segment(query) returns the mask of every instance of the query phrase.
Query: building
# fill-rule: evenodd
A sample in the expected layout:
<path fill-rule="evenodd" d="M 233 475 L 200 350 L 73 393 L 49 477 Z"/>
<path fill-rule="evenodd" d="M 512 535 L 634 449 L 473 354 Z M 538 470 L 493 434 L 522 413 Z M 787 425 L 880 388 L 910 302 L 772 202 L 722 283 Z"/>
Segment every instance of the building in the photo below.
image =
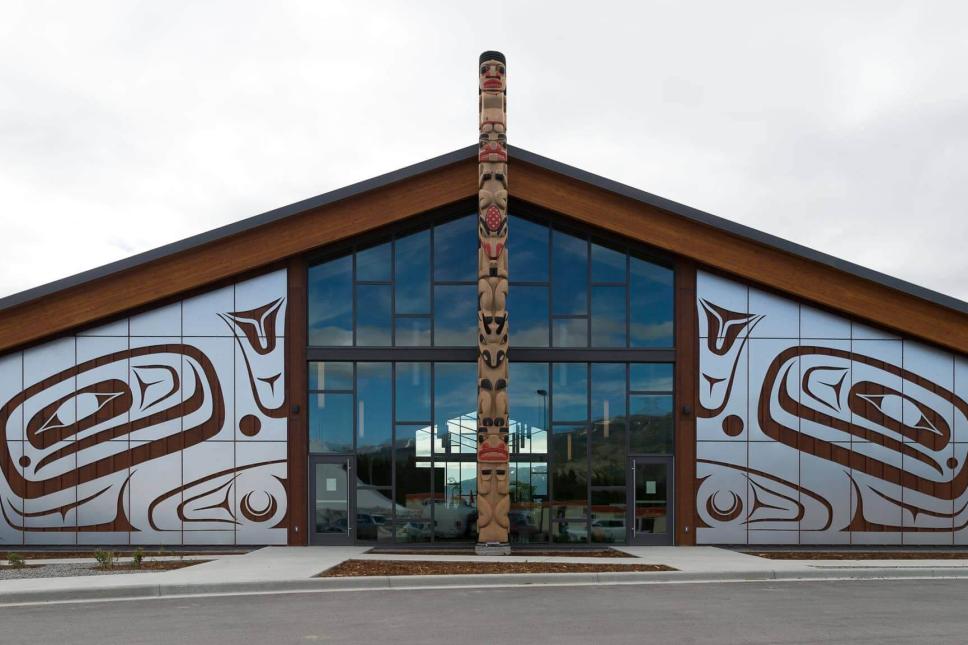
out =
<path fill-rule="evenodd" d="M 476 529 L 477 289 L 477 145 L 85 273 L 0 300 L 0 544 L 303 544 L 473 542 Z M 510 535 L 515 543 L 760 544 L 963 544 L 968 538 L 968 304 L 512 147 L 510 219 Z"/>

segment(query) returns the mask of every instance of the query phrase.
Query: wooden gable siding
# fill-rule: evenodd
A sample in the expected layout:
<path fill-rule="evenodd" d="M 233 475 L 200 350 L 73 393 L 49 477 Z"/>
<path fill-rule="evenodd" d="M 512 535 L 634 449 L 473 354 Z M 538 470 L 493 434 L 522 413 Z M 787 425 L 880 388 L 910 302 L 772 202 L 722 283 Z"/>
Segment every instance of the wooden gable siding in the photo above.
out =
<path fill-rule="evenodd" d="M 46 296 L 0 312 L 0 352 L 22 346 L 199 288 L 407 218 L 417 214 L 469 198 L 476 194 L 476 159 L 468 159 L 213 242 Z M 690 259 L 701 265 L 943 347 L 968 354 L 968 315 L 797 255 L 750 240 L 517 159 L 510 181 L 512 197 Z"/>

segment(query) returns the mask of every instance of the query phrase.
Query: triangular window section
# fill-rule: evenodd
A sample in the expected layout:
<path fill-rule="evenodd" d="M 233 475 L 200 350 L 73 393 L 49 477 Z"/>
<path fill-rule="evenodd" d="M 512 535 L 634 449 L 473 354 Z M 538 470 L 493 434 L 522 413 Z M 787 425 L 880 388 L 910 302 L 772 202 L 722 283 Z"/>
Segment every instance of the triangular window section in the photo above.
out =
<path fill-rule="evenodd" d="M 462 211 L 442 214 L 420 227 L 402 228 L 328 251 L 308 272 L 308 342 L 313 347 L 476 347 L 477 338 L 477 217 L 471 205 Z M 538 211 L 515 214 L 513 207 L 509 225 L 510 285 L 508 303 L 512 348 L 672 348 L 674 343 L 673 302 L 674 288 L 673 269 L 651 259 L 647 249 L 615 239 L 600 239 L 595 233 L 562 223 Z"/>

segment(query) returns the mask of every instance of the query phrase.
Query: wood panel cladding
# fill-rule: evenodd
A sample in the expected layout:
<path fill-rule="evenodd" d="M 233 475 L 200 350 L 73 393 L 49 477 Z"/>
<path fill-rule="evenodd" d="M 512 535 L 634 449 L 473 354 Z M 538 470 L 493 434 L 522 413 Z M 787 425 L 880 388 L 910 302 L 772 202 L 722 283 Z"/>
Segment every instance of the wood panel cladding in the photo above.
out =
<path fill-rule="evenodd" d="M 287 399 L 289 403 L 287 456 L 288 462 L 288 544 L 295 546 L 308 544 L 310 528 L 308 524 L 309 514 L 308 485 L 308 395 L 306 347 L 307 343 L 307 265 L 303 257 L 295 257 L 288 263 L 288 295 L 286 375 Z"/>
<path fill-rule="evenodd" d="M 696 309 L 696 267 L 693 262 L 682 260 L 676 264 L 675 288 L 676 352 L 675 377 L 675 481 L 675 541 L 677 545 L 696 545 L 695 527 L 696 431 L 696 411 L 698 403 L 698 323 Z"/>

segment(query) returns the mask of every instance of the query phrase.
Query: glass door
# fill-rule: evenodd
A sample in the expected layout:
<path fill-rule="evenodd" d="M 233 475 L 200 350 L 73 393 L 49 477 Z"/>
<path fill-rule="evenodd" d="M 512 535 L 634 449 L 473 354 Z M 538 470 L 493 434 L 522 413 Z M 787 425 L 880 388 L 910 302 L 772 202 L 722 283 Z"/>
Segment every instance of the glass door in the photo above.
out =
<path fill-rule="evenodd" d="M 314 456 L 309 458 L 310 476 L 310 522 L 310 543 L 316 545 L 348 545 L 354 543 L 355 531 L 355 515 L 353 511 L 353 500 L 350 494 L 351 486 L 352 457 L 344 456 Z"/>
<path fill-rule="evenodd" d="M 633 545 L 673 545 L 673 461 L 671 455 L 662 457 L 630 457 L 630 477 L 632 484 L 629 491 L 632 498 L 628 506 L 631 514 L 629 524 L 630 530 L 629 543 Z"/>

